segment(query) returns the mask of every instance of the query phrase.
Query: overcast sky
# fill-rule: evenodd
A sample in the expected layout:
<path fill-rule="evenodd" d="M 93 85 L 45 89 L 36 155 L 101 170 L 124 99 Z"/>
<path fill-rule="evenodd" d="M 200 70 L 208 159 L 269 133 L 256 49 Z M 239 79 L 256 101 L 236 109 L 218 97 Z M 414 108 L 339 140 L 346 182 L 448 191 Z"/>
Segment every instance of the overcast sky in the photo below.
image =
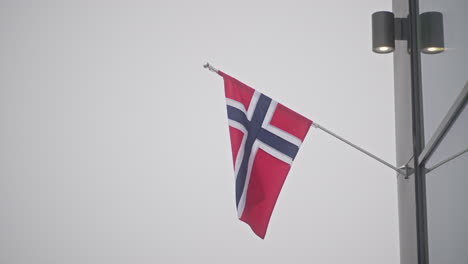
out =
<path fill-rule="evenodd" d="M 44 1 L 0 1 L 0 263 L 45 263 L 328 263 L 393 264 L 399 261 L 396 173 L 322 132 L 311 129 L 296 158 L 275 208 L 265 240 L 259 239 L 236 215 L 233 173 L 222 78 L 202 68 L 207 61 L 227 73 L 388 161 L 395 163 L 395 146 L 392 55 L 379 55 L 371 52 L 371 13 L 392 8 L 390 0 L 335 1 Z"/>

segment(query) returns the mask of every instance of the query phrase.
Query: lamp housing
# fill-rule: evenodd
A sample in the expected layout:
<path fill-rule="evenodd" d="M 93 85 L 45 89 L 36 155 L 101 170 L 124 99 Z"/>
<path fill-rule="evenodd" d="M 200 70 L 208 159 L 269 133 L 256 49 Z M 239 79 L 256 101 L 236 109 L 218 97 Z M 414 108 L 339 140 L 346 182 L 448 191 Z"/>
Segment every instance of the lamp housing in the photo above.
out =
<path fill-rule="evenodd" d="M 420 40 L 420 44 L 421 52 L 428 54 L 434 54 L 442 52 L 445 50 L 444 40 L 443 21 L 443 17 L 442 13 L 438 12 L 425 12 L 420 14 L 420 21 L 421 29 Z"/>
<path fill-rule="evenodd" d="M 393 12 L 384 11 L 380 11 L 372 14 L 372 48 L 374 52 L 379 53 L 390 53 L 394 51 L 395 47 L 395 20 Z"/>

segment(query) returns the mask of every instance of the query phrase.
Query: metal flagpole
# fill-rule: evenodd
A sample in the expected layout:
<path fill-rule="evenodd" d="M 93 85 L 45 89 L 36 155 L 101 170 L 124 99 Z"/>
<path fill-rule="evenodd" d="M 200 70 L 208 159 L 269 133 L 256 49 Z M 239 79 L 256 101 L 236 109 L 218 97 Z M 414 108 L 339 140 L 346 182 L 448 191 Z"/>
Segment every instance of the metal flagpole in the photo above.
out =
<path fill-rule="evenodd" d="M 400 172 L 400 170 L 396 167 L 387 162 L 373 154 L 356 145 L 345 139 L 332 132 L 320 125 L 316 123 L 311 124 L 313 127 L 321 130 L 336 138 L 354 148 L 368 156 L 372 158 L 386 166 L 398 172 Z"/>
<path fill-rule="evenodd" d="M 208 63 L 207 62 L 204 66 L 203 64 L 203 67 L 208 69 L 209 70 L 213 72 L 218 73 L 218 70 Z"/>
<path fill-rule="evenodd" d="M 315 128 L 319 129 L 336 138 L 354 148 L 361 152 L 377 161 L 386 166 L 394 170 L 399 173 L 403 172 L 396 167 L 387 162 L 373 154 L 356 145 L 336 134 L 327 129 L 320 125 L 314 122 L 312 125 Z M 218 73 L 218 70 L 208 63 L 206 63 L 203 67 L 213 72 Z"/>

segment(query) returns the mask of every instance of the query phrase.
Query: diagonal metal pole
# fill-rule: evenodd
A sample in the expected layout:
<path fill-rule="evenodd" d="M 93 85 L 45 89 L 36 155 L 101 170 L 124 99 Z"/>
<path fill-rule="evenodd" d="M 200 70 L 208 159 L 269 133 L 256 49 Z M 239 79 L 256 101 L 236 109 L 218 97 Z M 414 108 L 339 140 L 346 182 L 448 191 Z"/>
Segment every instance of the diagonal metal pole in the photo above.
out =
<path fill-rule="evenodd" d="M 424 148 L 419 156 L 419 164 L 424 164 L 431 156 L 437 148 L 453 125 L 459 116 L 463 111 L 468 101 L 468 81 L 449 110 L 439 126 L 432 137 Z"/>
<path fill-rule="evenodd" d="M 320 125 L 316 123 L 314 123 L 311 125 L 315 128 L 319 129 L 336 138 L 354 148 L 361 152 L 377 161 L 386 166 L 398 172 L 401 172 L 398 168 L 394 166 L 373 154 L 358 146 L 343 138 Z"/>
<path fill-rule="evenodd" d="M 370 157 L 384 165 L 401 174 L 405 175 L 407 174 L 403 169 L 400 169 L 394 166 L 373 154 L 358 146 L 354 144 L 340 136 L 334 133 L 320 125 L 314 122 L 312 125 L 315 128 L 319 129 L 336 138 L 352 147 Z M 203 67 L 213 72 L 218 73 L 218 70 L 208 63 L 206 63 Z"/>
<path fill-rule="evenodd" d="M 203 65 L 203 67 L 213 72 L 218 73 L 218 69 L 214 68 L 213 66 L 208 63 L 207 63 Z"/>
<path fill-rule="evenodd" d="M 426 172 L 430 172 L 445 164 L 462 155 L 468 152 L 468 148 L 464 150 L 459 152 L 456 154 L 443 160 L 429 168 L 428 168 Z"/>

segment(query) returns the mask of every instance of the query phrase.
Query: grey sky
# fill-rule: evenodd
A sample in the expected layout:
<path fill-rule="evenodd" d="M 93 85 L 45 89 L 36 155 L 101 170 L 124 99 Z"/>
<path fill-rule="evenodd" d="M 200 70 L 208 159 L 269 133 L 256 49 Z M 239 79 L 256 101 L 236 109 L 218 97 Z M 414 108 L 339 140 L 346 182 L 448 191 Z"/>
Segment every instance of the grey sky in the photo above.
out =
<path fill-rule="evenodd" d="M 391 9 L 391 1 L 207 1 L 1 1 L 0 6 L 0 120 L 0 263 L 240 263 L 399 263 L 396 176 L 391 170 L 319 131 L 311 129 L 294 163 L 275 208 L 265 241 L 257 238 L 247 225 L 236 219 L 234 184 L 222 79 L 201 67 L 206 61 L 300 113 L 393 163 L 395 159 L 392 56 L 371 53 L 371 12 Z"/>

